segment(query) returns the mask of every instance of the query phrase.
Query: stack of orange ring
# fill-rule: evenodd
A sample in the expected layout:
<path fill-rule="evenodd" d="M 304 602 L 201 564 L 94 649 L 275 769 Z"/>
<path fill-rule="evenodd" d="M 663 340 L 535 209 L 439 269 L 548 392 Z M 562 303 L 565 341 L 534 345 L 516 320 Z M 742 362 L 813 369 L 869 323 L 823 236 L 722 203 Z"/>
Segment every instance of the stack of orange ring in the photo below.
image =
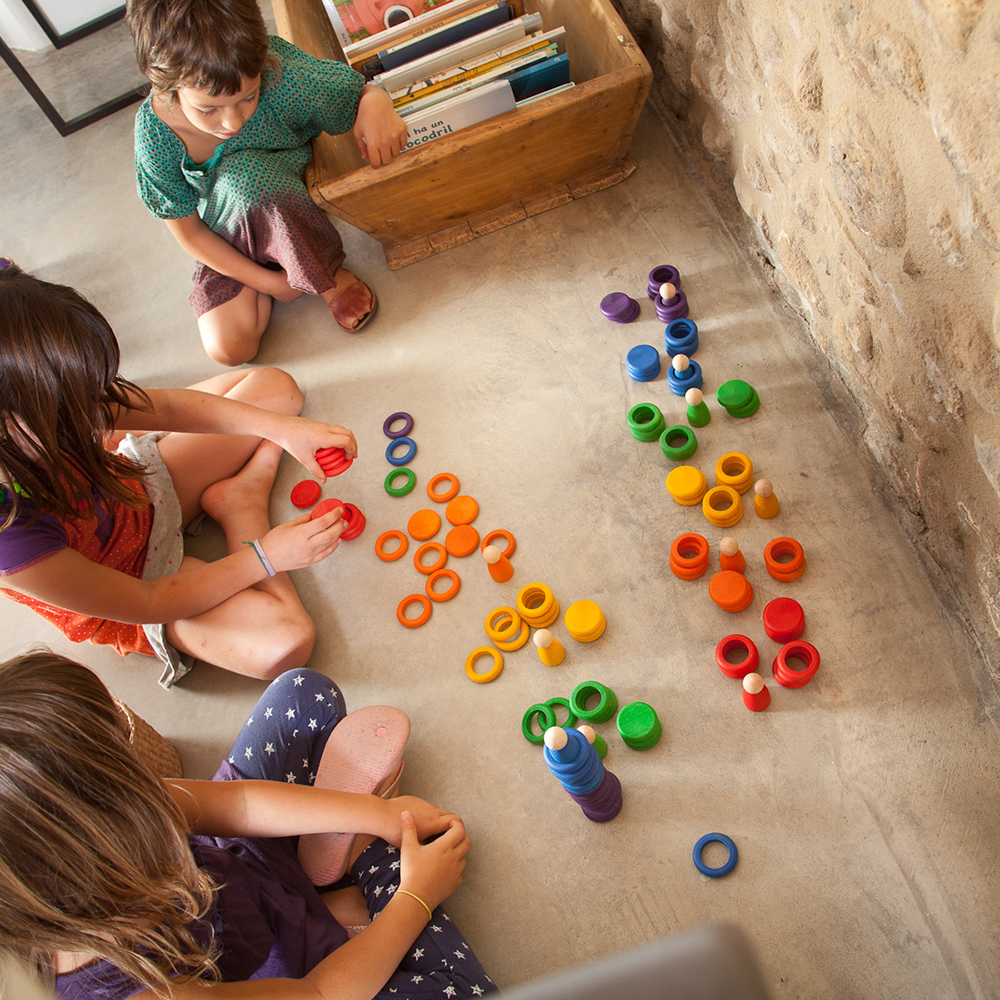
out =
<path fill-rule="evenodd" d="M 402 625 L 409 628 L 415 628 L 424 624 L 429 618 L 431 614 L 431 601 L 423 594 L 412 594 L 402 599 L 397 608 L 397 618 Z M 406 617 L 406 611 L 414 603 L 422 604 L 423 610 L 418 617 L 411 619 Z"/>
<path fill-rule="evenodd" d="M 384 532 L 378 537 L 375 547 L 375 551 L 378 557 L 383 561 L 394 561 L 399 558 L 406 552 L 408 545 L 408 540 L 406 535 L 400 530 L 393 529 Z M 385 553 L 385 544 L 392 539 L 398 539 L 399 545 L 392 552 Z"/>
<path fill-rule="evenodd" d="M 702 507 L 704 515 L 709 522 L 719 527 L 731 527 L 740 521 L 744 513 L 742 501 L 738 492 L 729 485 L 718 485 L 708 490 L 704 495 L 702 501 Z"/>
<path fill-rule="evenodd" d="M 449 600 L 457 594 L 460 588 L 460 578 L 454 570 L 445 568 L 436 570 L 429 575 L 425 585 L 426 594 L 432 601 L 441 602 Z M 451 580 L 451 586 L 443 593 L 435 592 L 434 587 L 437 581 L 443 578 Z"/>
<path fill-rule="evenodd" d="M 516 545 L 516 541 L 513 535 L 505 529 L 497 529 L 487 533 L 483 538 L 480 546 L 481 551 L 486 549 L 489 545 L 494 544 L 497 539 L 502 538 L 506 541 L 506 548 L 502 550 L 501 554 L 505 557 L 509 558 L 514 552 Z"/>
<path fill-rule="evenodd" d="M 448 554 L 444 547 L 440 543 L 434 542 L 427 542 L 419 547 L 414 554 L 414 566 L 421 573 L 425 575 L 429 575 L 442 569 L 447 561 Z M 433 552 L 437 554 L 438 558 L 436 562 L 429 566 L 423 564 L 422 559 L 427 552 Z"/>
<path fill-rule="evenodd" d="M 555 621 L 559 614 L 560 607 L 551 590 L 547 585 L 538 582 L 525 585 L 519 591 L 516 598 L 517 611 L 527 624 L 535 628 L 546 628 Z"/>
<path fill-rule="evenodd" d="M 514 608 L 503 606 L 491 611 L 485 620 L 485 631 L 498 648 L 505 651 L 512 651 L 520 648 L 526 643 L 531 631 Z"/>
<path fill-rule="evenodd" d="M 820 662 L 820 655 L 813 645 L 803 640 L 796 640 L 788 643 L 780 649 L 772 665 L 773 678 L 784 687 L 793 689 L 802 687 L 810 681 L 817 672 Z M 789 659 L 800 659 L 806 664 L 803 670 L 794 670 L 787 664 Z"/>
<path fill-rule="evenodd" d="M 745 493 L 753 484 L 753 464 L 750 458 L 743 453 L 732 452 L 723 455 L 717 462 L 715 468 L 715 479 L 718 486 L 726 485 L 731 487 L 741 494 Z"/>
<path fill-rule="evenodd" d="M 575 602 L 568 607 L 564 617 L 564 623 L 567 630 L 574 639 L 581 642 L 592 642 L 599 638 L 605 630 L 607 622 L 602 610 L 595 602 L 588 600 L 581 600 Z"/>
<path fill-rule="evenodd" d="M 806 562 L 801 544 L 789 537 L 778 537 L 769 542 L 765 548 L 764 555 L 767 570 L 771 577 L 781 582 L 790 582 L 799 578 L 803 573 L 806 567 Z"/>
<path fill-rule="evenodd" d="M 450 500 L 457 495 L 460 487 L 458 478 L 454 474 L 448 473 L 441 473 L 434 476 L 427 485 L 426 491 L 429 498 L 437 502 L 445 502 Z M 436 493 L 434 489 L 444 481 L 449 482 L 450 486 L 444 493 Z"/>
<path fill-rule="evenodd" d="M 488 646 L 483 646 L 475 649 L 468 655 L 465 665 L 467 676 L 476 683 L 486 683 L 495 679 L 503 669 L 503 660 L 501 655 L 495 648 Z M 477 673 L 474 668 L 475 663 L 481 656 L 492 656 L 494 663 L 493 667 L 485 673 Z"/>
<path fill-rule="evenodd" d="M 673 469 L 666 478 L 666 488 L 678 505 L 693 506 L 701 502 L 707 488 L 707 480 L 703 473 L 693 466 L 682 465 Z"/>
<path fill-rule="evenodd" d="M 752 585 L 742 574 L 732 570 L 726 570 L 716 573 L 712 578 L 709 585 L 709 594 L 712 600 L 722 609 L 731 612 L 739 612 L 749 606 L 753 599 L 754 593 Z"/>
<path fill-rule="evenodd" d="M 693 580 L 702 576 L 707 570 L 709 563 L 709 548 L 707 540 L 701 535 L 696 533 L 686 533 L 677 537 L 671 545 L 670 554 L 670 568 L 677 577 L 687 580 Z"/>

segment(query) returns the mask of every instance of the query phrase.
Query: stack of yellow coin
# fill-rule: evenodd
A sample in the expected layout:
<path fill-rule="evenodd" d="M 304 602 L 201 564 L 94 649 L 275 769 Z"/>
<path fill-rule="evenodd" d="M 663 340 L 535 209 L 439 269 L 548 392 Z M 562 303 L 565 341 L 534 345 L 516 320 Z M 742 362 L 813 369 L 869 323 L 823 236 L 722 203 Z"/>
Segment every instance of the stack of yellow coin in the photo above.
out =
<path fill-rule="evenodd" d="M 516 602 L 517 611 L 525 622 L 533 628 L 546 628 L 555 621 L 559 614 L 560 608 L 551 590 L 547 585 L 540 583 L 531 583 L 521 588 L 517 595 Z"/>
<path fill-rule="evenodd" d="M 565 614 L 564 622 L 567 630 L 574 639 L 581 642 L 590 642 L 599 638 L 606 629 L 606 619 L 601 609 L 595 602 L 588 600 L 581 600 L 570 605 Z"/>
<path fill-rule="evenodd" d="M 702 503 L 703 514 L 713 524 L 720 527 L 729 527 L 739 522 L 743 515 L 743 505 L 740 496 L 735 489 L 727 485 L 720 485 L 708 490 L 704 495 Z"/>
<path fill-rule="evenodd" d="M 673 469 L 666 478 L 666 487 L 677 503 L 688 506 L 696 505 L 701 502 L 707 488 L 707 481 L 705 475 L 698 469 L 691 466 L 682 465 Z"/>

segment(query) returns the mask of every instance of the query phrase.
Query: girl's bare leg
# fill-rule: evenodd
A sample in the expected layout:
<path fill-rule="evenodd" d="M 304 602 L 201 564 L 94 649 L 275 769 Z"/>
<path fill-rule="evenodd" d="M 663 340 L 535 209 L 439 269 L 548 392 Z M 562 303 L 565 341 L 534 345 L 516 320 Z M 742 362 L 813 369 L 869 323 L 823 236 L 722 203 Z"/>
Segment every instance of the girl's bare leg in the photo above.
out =
<path fill-rule="evenodd" d="M 308 661 L 315 639 L 315 628 L 287 573 L 278 573 L 196 617 L 171 623 L 166 628 L 167 639 L 180 651 L 190 653 L 200 659 L 237 672 L 270 680 L 283 671 L 304 665 Z M 240 550 L 244 542 L 262 538 L 270 529 L 267 506 L 281 454 L 280 446 L 265 440 L 237 475 L 213 484 L 203 493 L 202 502 L 203 509 L 223 527 L 229 553 Z"/>
<path fill-rule="evenodd" d="M 223 365 L 234 366 L 250 361 L 255 357 L 271 314 L 272 297 L 245 285 L 235 298 L 201 315 L 197 322 L 203 344 L 210 358 Z"/>

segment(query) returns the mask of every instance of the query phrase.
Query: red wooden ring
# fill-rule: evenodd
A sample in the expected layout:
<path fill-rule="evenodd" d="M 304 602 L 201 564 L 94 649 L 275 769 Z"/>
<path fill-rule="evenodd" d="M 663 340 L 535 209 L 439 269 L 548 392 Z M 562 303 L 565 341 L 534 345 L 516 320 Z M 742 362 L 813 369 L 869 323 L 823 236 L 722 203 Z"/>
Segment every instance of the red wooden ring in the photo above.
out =
<path fill-rule="evenodd" d="M 351 540 L 357 537 L 363 532 L 366 525 L 366 519 L 363 513 L 352 503 L 346 502 L 344 505 L 344 519 L 347 523 L 347 528 L 340 535 L 341 540 Z"/>
<path fill-rule="evenodd" d="M 448 554 L 444 546 L 437 542 L 427 542 L 419 547 L 414 554 L 414 566 L 421 573 L 425 575 L 429 575 L 441 569 L 447 561 Z M 439 560 L 430 566 L 425 566 L 421 561 L 424 554 L 430 551 L 438 552 Z"/>
<path fill-rule="evenodd" d="M 802 687 L 814 677 L 820 664 L 820 656 L 816 648 L 811 644 L 801 639 L 787 643 L 779 651 L 772 664 L 772 672 L 775 680 L 784 687 L 793 689 Z M 807 664 L 803 670 L 793 670 L 787 663 L 790 658 L 801 659 Z"/>
<path fill-rule="evenodd" d="M 457 573 L 448 567 L 436 571 L 429 575 L 425 585 L 426 594 L 432 601 L 443 602 L 451 599 L 458 593 L 460 586 L 460 579 Z M 444 578 L 452 580 L 452 586 L 443 593 L 436 593 L 433 588 L 437 580 Z"/>
<path fill-rule="evenodd" d="M 431 601 L 423 594 L 413 594 L 404 598 L 399 604 L 396 612 L 398 621 L 406 627 L 411 628 L 419 627 L 427 621 L 431 614 Z M 413 603 L 420 603 L 425 610 L 415 619 L 406 619 L 405 612 Z"/>
<path fill-rule="evenodd" d="M 718 643 L 715 653 L 717 665 L 726 676 L 735 679 L 741 679 L 748 674 L 756 672 L 759 664 L 759 652 L 754 642 L 748 637 L 738 634 L 733 634 L 724 638 Z M 737 663 L 729 662 L 726 655 L 738 649 L 742 649 L 746 654 L 744 659 Z"/>
<path fill-rule="evenodd" d="M 316 519 L 326 514 L 337 507 L 345 508 L 342 517 L 346 522 L 346 507 L 339 499 L 329 498 L 322 501 L 313 508 L 310 515 L 310 519 Z"/>

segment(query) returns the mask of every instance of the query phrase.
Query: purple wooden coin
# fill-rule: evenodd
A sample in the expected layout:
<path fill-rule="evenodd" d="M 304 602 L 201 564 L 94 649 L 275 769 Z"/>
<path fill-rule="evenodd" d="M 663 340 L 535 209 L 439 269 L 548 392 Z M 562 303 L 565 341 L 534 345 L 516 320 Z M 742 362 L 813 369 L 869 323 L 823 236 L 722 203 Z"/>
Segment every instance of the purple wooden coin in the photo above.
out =
<path fill-rule="evenodd" d="M 600 307 L 602 314 L 608 319 L 617 323 L 627 323 L 632 321 L 638 316 L 640 309 L 638 302 L 622 292 L 615 292 L 606 296 L 601 300 Z"/>

